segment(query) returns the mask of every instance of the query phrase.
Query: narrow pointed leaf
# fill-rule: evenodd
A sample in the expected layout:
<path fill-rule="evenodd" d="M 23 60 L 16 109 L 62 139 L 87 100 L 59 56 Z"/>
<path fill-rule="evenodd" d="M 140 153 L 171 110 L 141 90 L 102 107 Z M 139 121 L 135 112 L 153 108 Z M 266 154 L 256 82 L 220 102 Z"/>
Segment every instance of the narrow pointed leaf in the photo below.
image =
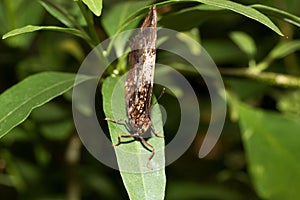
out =
<path fill-rule="evenodd" d="M 10 130 L 24 121 L 29 115 L 33 109 L 42 105 L 48 102 L 52 99 L 64 93 L 73 87 L 76 74 L 67 73 L 49 72 L 45 72 L 33 75 L 25 79 L 12 87 L 8 89 L 0 95 L 0 138 L 7 134 Z M 88 80 L 92 77 L 82 76 L 82 79 L 78 83 Z"/>
<path fill-rule="evenodd" d="M 271 29 L 277 33 L 278 35 L 283 36 L 282 32 L 279 29 L 269 18 L 260 12 L 250 7 L 231 1 L 217 0 L 212 1 L 210 0 L 200 0 L 198 1 L 206 4 L 230 10 L 238 13 L 243 15 L 247 17 L 255 20 L 263 24 Z"/>
<path fill-rule="evenodd" d="M 300 40 L 293 40 L 291 41 L 284 41 L 280 43 L 274 48 L 272 50 L 269 55 L 268 54 L 269 59 L 273 60 L 277 59 L 282 58 L 296 51 L 299 51 L 300 49 Z"/>
<path fill-rule="evenodd" d="M 80 37 L 84 39 L 86 39 L 85 35 L 83 35 L 81 31 L 77 29 L 73 28 L 66 28 L 54 26 L 38 26 L 28 25 L 26 26 L 21 28 L 15 29 L 9 32 L 4 35 L 3 35 L 2 39 L 4 39 L 22 34 L 28 33 L 36 31 L 45 30 L 56 31 L 71 34 Z"/>
<path fill-rule="evenodd" d="M 251 6 L 252 7 L 256 9 L 269 16 L 275 17 L 277 18 L 285 21 L 296 26 L 300 27 L 300 17 L 297 16 L 283 10 L 282 10 L 275 8 L 264 5 L 256 4 Z"/>
<path fill-rule="evenodd" d="M 208 5 L 232 11 L 240 14 L 257 21 L 268 27 L 278 34 L 278 35 L 283 36 L 283 35 L 279 28 L 265 15 L 253 8 L 252 7 L 243 5 L 232 1 L 224 0 L 174 0 L 168 0 L 170 1 L 165 1 L 160 3 L 160 5 L 173 4 L 173 3 L 184 2 L 199 2 Z"/>
<path fill-rule="evenodd" d="M 38 2 L 51 14 L 51 15 L 64 24 L 68 27 L 74 27 L 74 25 L 70 15 L 61 7 L 60 6 L 60 5 L 56 3 L 56 4 L 51 1 L 47 0 L 42 0 Z"/>
<path fill-rule="evenodd" d="M 160 200 L 164 199 L 166 179 L 164 168 L 165 163 L 164 152 L 164 139 L 153 136 L 146 141 L 155 147 L 155 154 L 150 163 L 152 170 L 147 168 L 146 164 L 150 153 L 138 140 L 132 141 L 132 139 L 128 139 L 122 138 L 122 141 L 129 141 L 121 144 L 115 148 L 119 169 L 121 173 L 122 179 L 128 194 L 131 200 L 138 200 L 142 199 L 147 200 Z M 125 102 L 124 80 L 122 79 L 109 77 L 105 81 L 102 88 L 104 110 L 106 117 L 118 120 L 123 119 L 127 119 L 126 115 Z M 122 123 L 118 124 L 112 122 L 108 122 L 111 139 L 113 143 L 117 142 L 118 135 L 126 135 L 130 134 Z M 156 131 L 163 136 L 162 119 L 158 104 L 155 104 L 152 109 L 151 118 L 154 124 Z"/>

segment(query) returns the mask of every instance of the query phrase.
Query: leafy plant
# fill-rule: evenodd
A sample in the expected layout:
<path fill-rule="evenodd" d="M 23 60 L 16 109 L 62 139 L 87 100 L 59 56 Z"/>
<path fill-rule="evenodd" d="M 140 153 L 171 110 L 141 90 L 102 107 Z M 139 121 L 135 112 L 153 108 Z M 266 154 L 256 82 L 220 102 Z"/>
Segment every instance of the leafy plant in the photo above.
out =
<path fill-rule="evenodd" d="M 114 179 L 116 173 L 94 163 L 86 150 L 82 149 L 74 127 L 71 123 L 71 100 L 69 90 L 73 88 L 77 70 L 86 55 L 103 40 L 125 30 L 137 28 L 151 4 L 156 4 L 159 14 L 159 26 L 184 32 L 200 42 L 217 64 L 225 83 L 231 118 L 227 119 L 221 141 L 207 160 L 195 161 L 193 156 L 185 156 L 170 167 L 166 178 L 164 169 L 147 173 L 129 173 L 124 170 L 130 168 L 127 158 L 122 157 L 118 150 L 127 150 L 137 154 L 148 151 L 137 142 L 133 142 L 115 149 L 123 183 L 130 199 L 181 199 L 186 198 L 209 199 L 294 199 L 300 186 L 299 162 L 300 158 L 297 149 L 300 144 L 299 135 L 300 130 L 299 117 L 297 102 L 300 87 L 299 54 L 299 31 L 300 17 L 293 13 L 300 12 L 299 1 L 277 0 L 278 4 L 285 5 L 286 9 L 278 8 L 274 2 L 248 5 L 248 1 L 244 0 L 238 2 L 222 0 L 173 0 L 154 2 L 143 1 L 105 2 L 98 0 L 77 0 L 73 1 L 53 0 L 29 1 L 21 0 L 14 2 L 6 0 L 0 3 L 0 15 L 2 40 L 1 47 L 0 90 L 4 91 L 0 96 L 0 197 L 5 199 L 28 198 L 38 199 L 42 198 L 63 199 L 66 193 L 68 199 L 90 198 L 96 196 L 107 199 L 124 198 L 125 193 Z M 114 63 L 98 83 L 103 92 L 99 96 L 99 118 L 104 118 L 102 111 L 110 118 L 112 112 L 110 102 L 112 98 L 112 89 L 117 84 L 118 76 L 125 73 L 128 64 L 126 55 L 119 58 L 118 63 Z M 193 84 L 205 115 L 199 131 L 210 121 L 209 98 L 201 82 L 201 78 L 187 63 L 175 61 L 169 58 L 162 52 L 158 52 L 158 59 L 166 62 L 184 74 Z M 180 113 L 174 110 L 176 102 L 171 94 L 167 94 L 160 100 L 166 109 L 173 109 L 174 113 L 165 124 L 166 143 L 170 142 Z M 112 39 L 106 51 L 97 52 L 102 61 L 106 61 L 111 52 L 120 55 L 124 54 L 124 42 Z M 117 124 L 108 123 L 111 139 L 114 143 L 121 132 L 127 132 L 126 128 Z M 161 113 L 155 104 L 153 114 L 155 124 L 161 131 L 163 123 Z M 193 149 L 197 149 L 204 134 L 198 133 L 194 146 L 186 155 L 196 155 Z M 123 106 L 124 96 L 121 90 L 119 94 L 120 116 L 127 117 Z M 78 84 L 83 84 L 98 77 L 81 75 Z M 165 162 L 165 153 L 158 153 L 154 159 L 161 164 Z M 157 138 L 150 138 L 154 144 L 160 147 L 164 146 L 164 141 Z M 133 167 L 143 169 L 143 161 Z M 191 50 L 193 44 L 185 43 Z"/>

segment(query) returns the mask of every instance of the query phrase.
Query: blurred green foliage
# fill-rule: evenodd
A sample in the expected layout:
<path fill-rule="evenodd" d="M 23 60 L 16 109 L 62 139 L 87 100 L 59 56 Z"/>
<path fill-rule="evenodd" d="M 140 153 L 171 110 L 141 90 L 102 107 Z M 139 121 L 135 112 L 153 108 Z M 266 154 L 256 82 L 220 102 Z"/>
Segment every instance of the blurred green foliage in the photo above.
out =
<path fill-rule="evenodd" d="M 14 1 L 4 0 L 0 2 L 0 33 L 4 39 L 0 43 L 0 199 L 129 199 L 118 171 L 111 169 L 100 163 L 82 146 L 73 123 L 70 92 L 74 76 L 86 55 L 101 41 L 118 32 L 137 27 L 147 11 L 146 5 L 157 3 L 159 20 L 158 26 L 184 32 L 201 43 L 216 63 L 222 75 L 226 88 L 229 112 L 221 138 L 210 154 L 205 159 L 199 159 L 197 155 L 210 121 L 210 103 L 209 94 L 201 77 L 185 63 L 167 56 L 162 52 L 158 52 L 158 60 L 172 66 L 186 76 L 196 91 L 200 103 L 201 117 L 199 131 L 192 145 L 182 157 L 166 168 L 167 185 L 165 199 L 297 199 L 300 186 L 300 122 L 299 118 L 300 82 L 300 41 L 300 2 L 296 0 L 258 0 L 174 1 L 98 1 L 88 0 L 82 1 L 46 0 L 36 1 L 18 0 Z M 167 111 L 174 111 L 165 124 L 166 143 L 170 142 L 176 130 L 180 114 L 175 108 L 178 103 L 171 94 L 165 94 L 160 101 Z M 123 58 L 114 67 L 124 74 L 127 64 L 127 58 Z M 122 41 L 116 41 L 112 50 L 121 51 Z M 54 83 L 62 83 L 53 89 L 47 86 Z M 158 95 L 161 89 L 157 87 L 155 91 Z M 103 104 L 99 99 L 99 108 Z M 105 118 L 100 111 L 100 117 Z"/>

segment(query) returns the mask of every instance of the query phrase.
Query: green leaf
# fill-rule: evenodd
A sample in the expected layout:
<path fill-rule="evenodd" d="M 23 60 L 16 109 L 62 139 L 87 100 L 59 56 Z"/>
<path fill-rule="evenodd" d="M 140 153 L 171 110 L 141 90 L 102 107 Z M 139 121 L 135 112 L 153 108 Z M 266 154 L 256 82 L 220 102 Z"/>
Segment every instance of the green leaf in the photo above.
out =
<path fill-rule="evenodd" d="M 82 0 L 88 7 L 96 16 L 100 16 L 102 11 L 102 0 Z"/>
<path fill-rule="evenodd" d="M 282 58 L 298 50 L 300 50 L 300 40 L 294 40 L 290 41 L 284 41 L 280 43 L 274 48 L 273 49 L 268 56 L 271 61 L 272 59 L 272 61 L 276 59 Z"/>
<path fill-rule="evenodd" d="M 130 139 L 121 138 L 121 141 L 128 141 L 128 143 L 122 143 L 115 148 L 119 169 L 126 189 L 131 200 L 149 199 L 164 199 L 166 179 L 164 169 L 165 165 L 164 150 L 164 139 L 153 136 L 146 141 L 155 147 L 155 154 L 150 163 L 153 170 L 147 168 L 146 164 L 150 153 L 138 140 L 134 141 Z M 102 88 L 104 110 L 106 117 L 117 120 L 122 119 L 127 119 L 126 114 L 125 101 L 124 80 L 122 79 L 109 77 L 105 81 Z M 118 135 L 126 135 L 130 134 L 122 123 L 118 124 L 109 121 L 108 123 L 111 137 L 113 143 L 117 142 Z M 161 136 L 163 133 L 162 118 L 158 104 L 156 104 L 152 107 L 151 118 L 157 131 Z"/>
<path fill-rule="evenodd" d="M 238 13 L 243 15 L 247 17 L 255 20 L 263 24 L 271 29 L 277 33 L 278 35 L 283 36 L 282 32 L 279 29 L 268 17 L 256 10 L 250 7 L 230 1 L 218 0 L 210 1 L 212 0 L 200 0 L 198 1 L 206 4 L 230 10 Z"/>
<path fill-rule="evenodd" d="M 40 0 L 39 2 L 51 15 L 64 24 L 68 27 L 74 27 L 74 19 L 72 19 L 72 16 L 68 14 L 68 12 L 61 6 L 56 2 L 53 3 L 53 1 L 45 0 Z"/>
<path fill-rule="evenodd" d="M 253 5 L 250 6 L 264 13 L 269 16 L 272 16 L 285 21 L 294 25 L 300 27 L 300 17 L 294 15 L 285 11 L 275 8 L 264 5 L 257 4 Z"/>
<path fill-rule="evenodd" d="M 72 28 L 66 28 L 54 26 L 36 26 L 28 25 L 26 26 L 21 28 L 15 29 L 9 32 L 4 35 L 3 35 L 2 39 L 5 39 L 14 36 L 26 33 L 28 33 L 41 30 L 48 30 L 61 32 L 71 34 L 80 37 L 84 39 L 88 39 L 87 38 L 85 35 L 84 36 L 80 30 Z"/>
<path fill-rule="evenodd" d="M 134 13 L 142 7 L 146 6 L 150 2 L 144 1 L 128 1 L 117 4 L 113 7 L 107 12 L 103 14 L 102 23 L 103 27 L 110 37 L 111 36 L 117 33 L 122 27 L 128 18 Z M 129 24 L 128 29 L 136 28 L 138 24 L 139 21 L 136 20 Z"/>
<path fill-rule="evenodd" d="M 1 23 L 0 34 L 2 35 L 9 31 L 18 27 L 22 27 L 28 24 L 41 24 L 44 18 L 45 11 L 36 1 L 20 0 L 15 1 L 3 0 L 0 3 L 0 25 Z M 25 35 L 21 37 L 10 38 L 10 39 L 5 41 L 5 43 L 13 47 L 28 49 L 31 44 L 33 39 L 34 39 L 34 35 Z"/>
<path fill-rule="evenodd" d="M 300 153 L 299 149 L 300 143 L 300 124 L 299 119 L 288 118 L 282 115 L 255 109 L 240 103 L 238 106 L 239 110 L 240 121 L 239 121 L 242 132 L 242 137 L 246 152 L 250 171 L 256 190 L 261 198 L 275 200 L 277 199 L 294 200 L 299 193 L 300 183 Z"/>
<path fill-rule="evenodd" d="M 249 58 L 253 58 L 256 53 L 256 46 L 254 40 L 247 34 L 243 32 L 241 32 L 235 31 L 237 32 L 232 32 L 230 33 L 230 37 L 243 52 L 247 54 Z"/>
<path fill-rule="evenodd" d="M 238 13 L 247 17 L 255 20 L 263 24 L 271 29 L 278 34 L 278 35 L 283 36 L 282 32 L 279 29 L 269 18 L 260 12 L 255 9 L 232 1 L 222 0 L 179 0 L 169 0 L 171 1 L 166 1 L 159 4 L 161 5 L 170 4 L 180 2 L 198 2 L 203 3 L 207 5 L 213 6 L 224 9 L 233 11 L 234 12 Z"/>
<path fill-rule="evenodd" d="M 70 89 L 74 86 L 75 74 L 66 73 L 50 72 L 45 72 L 33 75 L 27 78 L 10 88 L 0 95 L 0 138 L 6 134 L 13 128 L 24 121 L 29 115 L 33 109 L 42 105 L 46 103 L 52 99 L 64 93 Z M 88 80 L 92 77 L 82 76 L 80 81 L 78 83 Z"/>
<path fill-rule="evenodd" d="M 293 40 L 291 41 L 284 41 L 280 42 L 277 46 L 275 46 L 265 59 L 258 64 L 257 68 L 261 71 L 266 69 L 274 60 L 282 58 L 298 50 L 300 50 L 300 40 Z"/>

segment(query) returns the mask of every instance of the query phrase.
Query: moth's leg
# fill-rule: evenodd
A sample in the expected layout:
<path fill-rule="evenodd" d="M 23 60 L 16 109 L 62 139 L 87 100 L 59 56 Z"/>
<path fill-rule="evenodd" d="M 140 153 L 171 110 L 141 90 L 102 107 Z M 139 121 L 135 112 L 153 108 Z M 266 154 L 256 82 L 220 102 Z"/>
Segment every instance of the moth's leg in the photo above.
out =
<path fill-rule="evenodd" d="M 130 132 L 129 124 L 127 120 L 125 119 L 113 120 L 115 119 L 109 118 L 105 118 L 104 120 L 113 122 L 114 123 L 121 123 L 119 122 L 126 123 L 121 125 L 124 125 L 128 132 Z"/>
<path fill-rule="evenodd" d="M 161 135 L 158 134 L 155 129 L 152 123 L 151 125 L 151 129 L 155 136 L 161 138 L 165 138 L 165 136 Z"/>
<path fill-rule="evenodd" d="M 147 165 L 146 163 L 147 168 L 152 169 L 150 166 L 150 161 L 153 157 L 155 153 L 155 148 L 150 144 L 142 137 L 139 137 L 142 143 L 151 150 L 151 153 L 149 157 L 148 156 Z"/>
<path fill-rule="evenodd" d="M 166 88 L 163 88 L 161 92 L 161 93 L 157 99 L 157 101 L 159 101 L 161 97 L 162 97 L 166 90 Z"/>
<path fill-rule="evenodd" d="M 163 88 L 159 96 L 156 100 L 154 104 L 153 104 L 154 106 L 157 102 L 158 104 L 159 99 L 162 97 L 165 92 L 165 90 L 167 89 Z"/>
<path fill-rule="evenodd" d="M 105 118 L 104 120 L 113 122 L 114 123 L 118 123 L 123 122 L 126 124 L 122 124 L 126 127 L 127 131 L 129 131 L 130 133 L 129 125 L 128 121 L 125 119 L 116 120 L 109 118 Z M 118 142 L 112 145 L 114 146 L 118 146 L 121 142 L 121 138 L 127 138 L 136 137 L 135 133 L 134 135 L 119 135 L 118 138 Z"/>
<path fill-rule="evenodd" d="M 126 124 L 126 119 L 123 119 L 115 120 L 111 118 L 106 118 L 103 120 L 114 122 L 114 123 L 125 122 Z"/>
<path fill-rule="evenodd" d="M 111 145 L 116 146 L 120 145 L 121 141 L 121 138 L 132 138 L 133 137 L 134 139 L 135 135 L 120 135 L 119 134 L 117 143 Z"/>

